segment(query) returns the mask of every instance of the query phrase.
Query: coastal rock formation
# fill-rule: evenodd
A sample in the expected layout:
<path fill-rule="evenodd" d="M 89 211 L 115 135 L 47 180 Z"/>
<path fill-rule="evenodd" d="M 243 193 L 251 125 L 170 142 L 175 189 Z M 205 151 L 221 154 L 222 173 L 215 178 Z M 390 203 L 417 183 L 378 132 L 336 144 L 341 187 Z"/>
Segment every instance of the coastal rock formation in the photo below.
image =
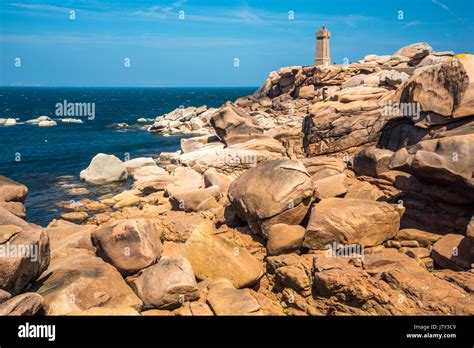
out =
<path fill-rule="evenodd" d="M 16 296 L 0 304 L 0 316 L 13 316 L 34 315 L 42 308 L 43 302 L 43 297 L 36 293 L 27 292 Z"/>
<path fill-rule="evenodd" d="M 469 270 L 474 262 L 471 253 L 471 240 L 467 237 L 461 235 L 451 234 L 447 234 L 434 243 L 432 253 L 432 257 L 437 264 L 444 268 L 451 269 L 456 271 Z"/>
<path fill-rule="evenodd" d="M 39 117 L 25 121 L 25 124 L 34 124 L 39 125 L 40 122 L 50 122 L 53 120 L 49 117 L 47 116 L 39 116 Z"/>
<path fill-rule="evenodd" d="M 251 286 L 257 282 L 263 274 L 263 267 L 262 263 L 249 253 L 246 249 L 242 248 L 235 244 L 218 236 L 214 235 L 215 229 L 213 225 L 208 222 L 204 222 L 196 227 L 189 238 L 186 242 L 185 248 L 183 256 L 190 261 L 195 274 L 197 278 L 203 280 L 223 277 L 229 279 L 233 286 L 239 288 Z"/>
<path fill-rule="evenodd" d="M 84 122 L 80 119 L 68 118 L 62 118 L 59 120 L 63 123 L 72 123 L 81 124 Z"/>
<path fill-rule="evenodd" d="M 255 136 L 263 133 L 263 130 L 258 125 L 252 117 L 241 110 L 232 106 L 227 106 L 223 108 L 211 118 L 210 123 L 213 127 L 218 137 L 227 145 L 244 142 L 254 138 Z"/>
<path fill-rule="evenodd" d="M 211 168 L 204 172 L 203 177 L 205 184 L 206 188 L 207 187 L 217 186 L 219 188 L 219 192 L 223 194 L 227 194 L 228 191 L 231 184 L 233 180 L 228 176 L 225 175 L 218 172 L 215 169 Z"/>
<path fill-rule="evenodd" d="M 393 238 L 399 230 L 400 218 L 399 212 L 392 206 L 389 203 L 347 198 L 342 199 L 338 198 L 331 198 L 323 200 L 313 207 L 304 239 L 303 246 L 312 249 L 324 249 L 333 243 L 346 245 L 357 244 L 368 246 L 374 246 L 382 244 L 386 240 Z"/>
<path fill-rule="evenodd" d="M 363 199 L 377 201 L 382 201 L 386 197 L 383 191 L 376 186 L 369 183 L 369 182 L 362 181 L 352 185 L 348 188 L 346 193 L 344 197 L 347 198 L 359 199 Z"/>
<path fill-rule="evenodd" d="M 455 59 L 448 60 L 440 64 L 436 64 L 423 69 L 420 73 L 415 75 L 404 83 L 400 88 L 398 92 L 400 95 L 400 102 L 414 102 L 420 105 L 421 111 L 428 112 L 433 112 L 443 116 L 456 118 L 470 116 L 474 114 L 474 95 L 472 91 L 474 86 L 474 55 L 464 54 L 466 55 L 457 55 Z"/>
<path fill-rule="evenodd" d="M 83 211 L 84 212 L 71 212 L 62 214 L 61 217 L 63 220 L 79 222 L 85 221 L 89 217 L 88 213 Z"/>
<path fill-rule="evenodd" d="M 472 217 L 470 223 L 469 223 L 467 228 L 466 235 L 471 241 L 471 257 L 474 257 L 474 217 Z"/>
<path fill-rule="evenodd" d="M 12 295 L 6 291 L 0 289 L 0 304 L 6 301 L 12 297 Z"/>
<path fill-rule="evenodd" d="M 300 162 L 288 160 L 276 160 L 264 162 L 246 171 L 232 183 L 229 189 L 229 199 L 240 218 L 245 220 L 253 231 L 267 237 L 267 231 L 270 226 L 278 223 L 299 224 L 305 216 L 311 203 L 314 188 L 309 174 Z"/>
<path fill-rule="evenodd" d="M 326 198 L 341 196 L 347 192 L 348 182 L 347 177 L 345 173 L 329 176 L 315 181 L 312 177 L 315 190 L 314 195 L 319 200 Z"/>
<path fill-rule="evenodd" d="M 394 251 L 389 254 L 388 250 L 385 252 L 366 255 L 361 267 L 346 258 L 328 258 L 320 255 L 314 259 L 314 285 L 318 291 L 318 297 L 322 302 L 320 307 L 324 314 L 360 314 L 397 315 L 409 313 L 423 315 L 430 313 L 449 313 L 461 315 L 471 313 L 474 309 L 470 301 L 472 296 L 458 290 L 446 281 L 442 281 L 424 269 L 407 256 Z M 326 301 L 331 295 L 336 297 L 334 302 Z M 358 302 L 357 306 L 350 305 Z"/>
<path fill-rule="evenodd" d="M 51 120 L 49 121 L 42 121 L 38 123 L 38 126 L 41 127 L 50 127 L 55 126 L 57 125 L 56 121 Z"/>
<path fill-rule="evenodd" d="M 80 312 L 95 307 L 102 307 L 113 308 L 119 306 L 130 307 L 136 309 L 141 308 L 142 304 L 140 300 L 127 285 L 119 273 L 114 267 L 97 257 L 80 254 L 71 254 L 54 261 L 40 279 L 34 291 L 43 296 L 44 302 L 43 308 L 47 315 L 64 315 L 73 312 Z"/>
<path fill-rule="evenodd" d="M 303 241 L 305 233 L 305 228 L 301 226 L 297 225 L 275 224 L 270 227 L 268 231 L 268 238 L 266 246 L 268 255 L 277 255 L 287 253 L 297 252 L 301 248 Z"/>
<path fill-rule="evenodd" d="M 90 183 L 103 184 L 132 178 L 132 189 L 74 203 L 62 202 L 61 207 L 72 210 L 43 229 L 24 220 L 25 187 L 0 176 L 0 246 L 22 240 L 43 250 L 38 263 L 0 258 L 0 312 L 25 314 L 114 315 L 474 315 L 473 145 L 474 124 L 472 55 L 436 52 L 424 42 L 399 49 L 394 55 L 368 55 L 358 62 L 345 65 L 292 66 L 273 71 L 256 93 L 228 102 L 216 109 L 201 107 L 179 108 L 154 120 L 148 131 L 164 134 L 192 134 L 198 136 L 180 139 L 180 150 L 123 162 L 113 156 L 98 154 L 80 177 Z"/>
<path fill-rule="evenodd" d="M 142 300 L 146 308 L 167 309 L 173 309 L 179 307 L 186 301 L 190 301 L 197 300 L 199 296 L 197 285 L 191 265 L 184 257 L 170 258 L 164 257 L 156 264 L 145 269 L 133 283 L 132 287 L 135 288 L 138 295 Z"/>
<path fill-rule="evenodd" d="M 100 153 L 93 158 L 88 168 L 80 172 L 80 176 L 81 180 L 100 185 L 120 181 L 126 180 L 128 176 L 127 170 L 123 162 L 115 156 Z"/>
<path fill-rule="evenodd" d="M 207 134 L 211 133 L 211 128 L 209 122 L 210 119 L 216 110 L 211 108 L 210 110 L 205 105 L 200 107 L 186 107 L 188 108 L 181 107 L 174 110 L 167 114 L 157 117 L 153 125 L 148 128 L 148 131 L 163 134 L 177 134 L 181 133 L 202 134 Z"/>
<path fill-rule="evenodd" d="M 415 229 L 401 229 L 397 234 L 395 239 L 400 240 L 417 241 L 420 246 L 427 247 L 431 246 L 443 236 L 437 234 Z"/>
<path fill-rule="evenodd" d="M 125 167 L 128 173 L 128 174 L 133 176 L 136 171 L 141 169 L 145 167 L 153 167 L 153 168 L 157 167 L 157 165 L 153 158 L 139 157 L 141 158 L 135 158 L 124 162 Z"/>
<path fill-rule="evenodd" d="M 195 151 L 179 156 L 178 161 L 181 164 L 192 168 L 199 173 L 203 173 L 208 169 L 212 168 L 221 173 L 228 175 L 234 175 L 239 174 L 245 170 L 254 167 L 259 163 L 275 159 L 287 158 L 285 149 L 280 142 L 270 137 L 263 136 L 242 143 L 234 144 L 224 148 L 223 146 L 204 147 Z"/>
<path fill-rule="evenodd" d="M 207 297 L 207 302 L 216 315 L 235 315 L 239 316 L 258 315 L 263 315 L 263 312 L 257 300 L 245 289 L 240 290 L 235 288 L 229 280 L 225 278 L 217 278 L 209 286 L 209 291 Z"/>
<path fill-rule="evenodd" d="M 1 119 L 0 120 L 0 125 L 7 126 L 12 126 L 17 124 L 17 120 L 13 118 L 6 118 L 8 119 L 3 118 Z"/>
<path fill-rule="evenodd" d="M 26 213 L 24 203 L 28 190 L 26 186 L 21 184 L 0 175 L 0 206 L 8 211 L 13 214 L 23 219 L 26 217 Z"/>
<path fill-rule="evenodd" d="M 151 220 L 139 219 L 134 220 L 119 220 L 106 227 L 94 231 L 91 236 L 93 244 L 97 249 L 97 255 L 101 257 L 107 262 L 111 263 L 115 268 L 123 274 L 132 274 L 154 263 L 160 257 L 162 250 L 162 246 L 160 238 L 161 234 L 161 230 L 159 224 Z"/>
<path fill-rule="evenodd" d="M 427 182 L 436 183 L 443 185 L 449 185 L 452 190 L 460 193 L 460 196 L 464 196 L 460 202 L 456 201 L 451 203 L 465 203 L 474 202 L 474 181 L 472 176 L 474 165 L 474 134 L 462 135 L 422 141 L 417 144 L 407 148 L 403 148 L 397 151 L 390 160 L 390 169 L 401 170 L 410 173 Z"/>
<path fill-rule="evenodd" d="M 200 204 L 207 200 L 216 198 L 220 195 L 220 190 L 218 186 L 208 186 L 210 187 L 200 189 L 181 191 L 175 192 L 170 194 L 170 202 L 175 210 L 194 211 L 199 211 Z"/>
<path fill-rule="evenodd" d="M 425 43 L 416 43 L 402 48 L 396 52 L 395 52 L 394 56 L 400 56 L 409 58 L 408 65 L 416 65 L 424 58 L 430 54 L 433 50 L 429 44 Z"/>
<path fill-rule="evenodd" d="M 389 150 L 372 147 L 368 147 L 363 150 L 354 156 L 353 165 L 354 172 L 360 175 L 364 175 L 373 177 L 377 177 L 384 172 L 389 170 L 389 165 L 393 152 Z"/>
<path fill-rule="evenodd" d="M 0 246 L 1 250 L 0 259 L 0 289 L 4 290 L 13 295 L 18 294 L 30 284 L 37 279 L 48 266 L 50 261 L 50 248 L 48 235 L 40 229 L 36 229 L 11 225 L 0 225 Z"/>

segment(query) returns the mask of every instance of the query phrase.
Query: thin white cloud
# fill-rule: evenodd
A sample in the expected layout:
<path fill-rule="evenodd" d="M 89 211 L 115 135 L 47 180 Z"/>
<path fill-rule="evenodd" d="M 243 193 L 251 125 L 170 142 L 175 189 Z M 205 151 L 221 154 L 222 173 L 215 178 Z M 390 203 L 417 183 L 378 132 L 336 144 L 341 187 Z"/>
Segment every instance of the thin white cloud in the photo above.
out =
<path fill-rule="evenodd" d="M 144 8 L 137 8 L 133 9 L 129 8 L 113 11 L 109 10 L 105 11 L 94 11 L 98 9 L 81 10 L 89 12 L 89 15 L 101 17 L 119 17 L 135 20 L 157 21 L 162 22 L 178 20 L 178 11 L 183 10 L 185 11 L 186 20 L 209 23 L 265 25 L 289 24 L 288 12 L 268 11 L 247 6 L 231 8 L 213 6 L 207 7 L 199 6 L 201 7 L 184 6 L 188 2 L 185 0 L 180 0 L 171 3 L 151 6 Z M 375 17 L 365 16 L 356 14 L 344 15 L 335 15 L 313 14 L 301 12 L 297 12 L 295 19 L 290 23 L 311 25 L 330 24 L 346 25 L 353 27 L 364 21 L 378 21 L 379 19 Z M 21 8 L 33 11 L 40 11 L 40 14 L 51 14 L 52 10 L 54 12 L 70 11 L 70 8 L 46 4 L 38 4 L 10 3 L 9 5 L 14 7 Z"/>
<path fill-rule="evenodd" d="M 449 12 L 449 14 L 455 18 L 460 22 L 463 24 L 466 24 L 465 20 L 462 18 L 453 13 L 449 7 L 445 4 L 437 0 L 432 0 L 432 3 L 437 5 L 444 9 L 445 11 Z"/>
<path fill-rule="evenodd" d="M 186 3 L 188 1 L 186 0 L 178 0 L 171 4 L 172 7 L 180 7 Z"/>
<path fill-rule="evenodd" d="M 150 18 L 161 19 L 166 19 L 168 18 L 168 14 L 170 14 L 182 6 L 186 1 L 187 0 L 181 0 L 183 1 L 178 1 L 174 2 L 167 6 L 152 6 L 145 9 L 136 11 L 131 14 L 135 15 L 142 16 Z"/>
<path fill-rule="evenodd" d="M 259 15 L 257 11 L 247 8 L 239 8 L 229 13 L 229 16 L 235 18 L 244 22 L 250 22 L 254 23 L 263 21 L 262 17 Z"/>
<path fill-rule="evenodd" d="M 432 0 L 432 4 L 433 3 L 441 7 L 445 10 L 449 11 L 449 7 L 443 3 L 440 3 L 442 2 L 436 0 Z"/>
<path fill-rule="evenodd" d="M 212 7 L 202 8 L 198 11 L 191 9 L 185 9 L 186 20 L 198 22 L 230 24 L 272 25 L 285 24 L 292 23 L 296 25 L 303 24 L 313 25 L 328 24 L 334 24 L 345 25 L 353 27 L 364 21 L 379 21 L 379 18 L 355 14 L 345 15 L 330 15 L 302 13 L 297 13 L 296 19 L 290 22 L 287 12 L 266 11 L 258 9 L 246 7 L 229 9 Z M 162 21 L 177 20 L 177 12 L 164 13 L 163 11 L 151 11 L 148 9 L 134 12 L 132 15 L 138 19 Z"/>
<path fill-rule="evenodd" d="M 32 10 L 37 10 L 58 11 L 67 11 L 71 9 L 69 8 L 46 4 L 36 4 L 16 3 L 9 3 L 8 5 L 10 6 Z"/>
<path fill-rule="evenodd" d="M 410 27 L 417 26 L 423 24 L 423 22 L 419 21 L 409 21 L 411 22 L 407 22 L 404 26 L 405 27 Z"/>

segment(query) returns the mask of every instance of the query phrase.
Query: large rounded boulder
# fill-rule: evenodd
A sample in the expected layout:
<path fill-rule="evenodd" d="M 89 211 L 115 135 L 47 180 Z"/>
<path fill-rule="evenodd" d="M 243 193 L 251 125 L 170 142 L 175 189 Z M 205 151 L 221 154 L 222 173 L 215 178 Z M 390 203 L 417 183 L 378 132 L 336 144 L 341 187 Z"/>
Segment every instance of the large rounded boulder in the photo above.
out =
<path fill-rule="evenodd" d="M 229 198 L 238 216 L 249 224 L 252 231 L 266 237 L 269 227 L 274 224 L 283 223 L 290 225 L 298 225 L 306 215 L 312 200 L 314 187 L 310 176 L 301 162 L 290 160 L 273 160 L 264 162 L 246 171 L 229 186 Z"/>
<path fill-rule="evenodd" d="M 27 187 L 10 179 L 0 175 L 0 206 L 7 210 L 11 213 L 23 219 L 26 217 L 26 211 L 24 206 L 24 202 L 28 191 Z"/>
<path fill-rule="evenodd" d="M 102 153 L 98 153 L 92 160 L 88 168 L 81 171 L 80 176 L 81 180 L 91 183 L 99 185 L 106 184 L 119 181 L 125 181 L 128 177 L 128 173 L 125 165 L 120 159 L 113 155 L 107 155 Z"/>
<path fill-rule="evenodd" d="M 146 308 L 167 309 L 173 309 L 178 307 L 186 301 L 193 301 L 199 299 L 199 292 L 191 264 L 187 259 L 180 256 L 175 258 L 164 257 L 156 264 L 144 270 L 136 280 L 131 285 L 136 291 L 138 295 L 142 300 Z"/>
<path fill-rule="evenodd" d="M 437 64 L 424 69 L 407 80 L 399 89 L 397 93 L 400 97 L 400 103 L 419 103 L 421 111 L 428 112 L 434 112 L 443 116 L 457 118 L 471 116 L 474 112 L 474 55 L 466 54 L 462 54 L 446 61 L 441 64 Z"/>
<path fill-rule="evenodd" d="M 214 129 L 218 137 L 227 145 L 244 142 L 255 137 L 256 135 L 260 135 L 264 132 L 259 125 L 255 122 L 251 116 L 239 108 L 231 106 L 224 107 L 210 119 L 210 123 Z"/>
<path fill-rule="evenodd" d="M 161 232 L 160 226 L 151 219 L 135 219 L 133 220 L 120 220 L 107 227 L 100 228 L 92 233 L 91 238 L 94 245 L 97 249 L 97 255 L 112 265 L 124 275 L 132 274 L 155 263 L 162 253 Z"/>
<path fill-rule="evenodd" d="M 415 145 L 398 150 L 391 158 L 389 164 L 390 169 L 403 171 L 414 175 L 425 182 L 448 187 L 451 195 L 443 195 L 442 200 L 452 203 L 459 204 L 466 204 L 474 202 L 474 181 L 473 177 L 474 159 L 474 134 L 466 134 L 422 141 Z"/>
<path fill-rule="evenodd" d="M 335 243 L 337 245 L 361 245 L 365 247 L 376 246 L 381 244 L 385 241 L 395 237 L 400 227 L 400 214 L 394 206 L 385 202 L 378 202 L 362 199 L 340 198 L 329 198 L 324 199 L 313 207 L 304 238 L 303 247 L 314 250 L 327 249 Z"/>
<path fill-rule="evenodd" d="M 43 229 L 35 229 L 23 226 L 8 225 L 0 226 L 0 289 L 8 292 L 13 295 L 18 294 L 32 283 L 46 270 L 50 262 L 50 247 L 48 234 Z"/>

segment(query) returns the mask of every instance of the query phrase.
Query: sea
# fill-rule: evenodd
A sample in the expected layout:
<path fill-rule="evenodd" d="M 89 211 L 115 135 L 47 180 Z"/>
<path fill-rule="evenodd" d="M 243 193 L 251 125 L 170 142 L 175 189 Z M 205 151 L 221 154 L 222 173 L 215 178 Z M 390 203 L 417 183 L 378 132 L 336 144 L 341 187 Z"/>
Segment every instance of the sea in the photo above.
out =
<path fill-rule="evenodd" d="M 60 207 L 60 201 L 76 201 L 86 198 L 96 199 L 109 192 L 118 192 L 128 188 L 131 182 L 126 182 L 103 186 L 92 185 L 80 181 L 79 172 L 88 166 L 92 158 L 98 153 L 112 154 L 123 160 L 139 157 L 158 157 L 159 153 L 179 150 L 182 136 L 163 136 L 148 132 L 142 124 L 137 123 L 137 118 L 155 118 L 179 107 L 198 106 L 219 107 L 227 101 L 231 101 L 254 92 L 257 87 L 195 88 L 88 88 L 32 87 L 0 87 L 0 118 L 18 118 L 16 126 L 0 126 L 0 174 L 26 185 L 29 191 L 24 205 L 27 210 L 27 221 L 44 226 L 64 212 Z M 54 120 L 57 120 L 58 103 L 88 103 L 94 106 L 94 116 L 70 117 L 80 119 L 83 123 L 64 123 L 57 121 L 57 126 L 43 128 L 23 122 L 41 116 L 48 116 Z M 126 122 L 131 128 L 119 128 L 114 125 Z"/>

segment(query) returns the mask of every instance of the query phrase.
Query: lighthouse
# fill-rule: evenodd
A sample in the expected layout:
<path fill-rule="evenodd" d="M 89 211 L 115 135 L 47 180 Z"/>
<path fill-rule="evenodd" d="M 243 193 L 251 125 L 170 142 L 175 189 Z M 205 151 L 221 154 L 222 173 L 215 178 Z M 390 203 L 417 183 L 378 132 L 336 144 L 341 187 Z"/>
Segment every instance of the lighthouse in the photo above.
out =
<path fill-rule="evenodd" d="M 321 29 L 316 33 L 316 51 L 314 63 L 317 66 L 326 66 L 330 65 L 330 47 L 329 42 L 331 35 L 327 28 L 323 25 Z"/>

